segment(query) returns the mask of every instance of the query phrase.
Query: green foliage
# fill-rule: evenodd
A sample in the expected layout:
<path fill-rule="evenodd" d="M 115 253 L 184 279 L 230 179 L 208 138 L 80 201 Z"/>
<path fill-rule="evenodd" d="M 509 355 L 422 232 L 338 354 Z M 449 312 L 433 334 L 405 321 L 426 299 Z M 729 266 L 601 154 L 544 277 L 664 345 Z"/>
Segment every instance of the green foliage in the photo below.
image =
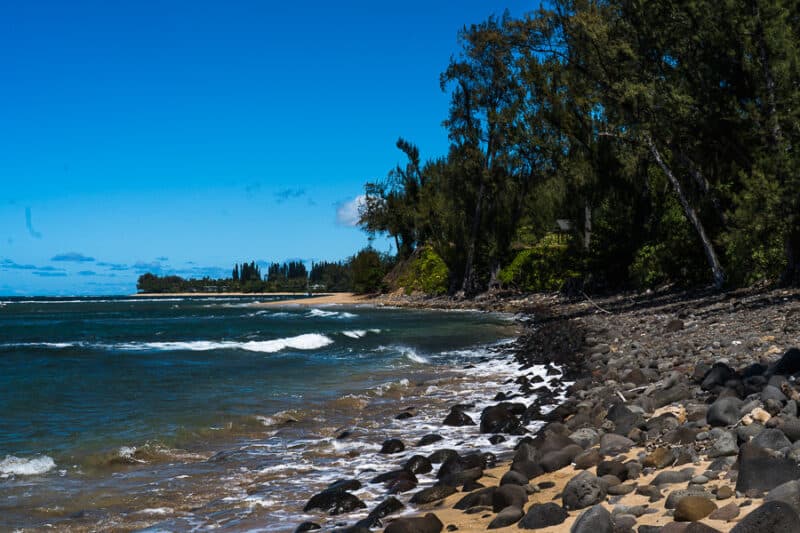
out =
<path fill-rule="evenodd" d="M 344 262 L 323 262 L 313 263 L 309 278 L 309 283 L 312 289 L 320 286 L 319 290 L 342 292 L 352 290 L 352 273 L 349 264 Z"/>
<path fill-rule="evenodd" d="M 691 228 L 682 213 L 680 207 L 673 196 L 669 195 L 661 198 L 663 203 L 657 205 L 657 212 L 661 214 L 660 218 L 651 224 L 650 233 L 656 241 L 643 244 L 636 252 L 629 268 L 630 281 L 638 288 L 649 288 L 666 283 L 675 283 L 682 285 L 701 283 L 706 275 L 706 263 Z"/>
<path fill-rule="evenodd" d="M 727 257 L 731 266 L 730 271 L 734 284 L 749 284 L 764 280 L 777 279 L 786 266 L 786 258 L 784 254 L 785 233 L 788 229 L 780 216 L 780 203 L 782 199 L 778 183 L 759 171 L 754 173 L 747 181 L 743 190 L 735 199 L 736 208 L 731 215 L 733 229 L 725 235 L 724 243 Z"/>
<path fill-rule="evenodd" d="M 635 286 L 645 288 L 654 287 L 667 281 L 668 277 L 662 266 L 665 255 L 665 246 L 661 243 L 653 245 L 649 243 L 641 247 L 636 253 L 630 268 L 630 277 Z"/>
<path fill-rule="evenodd" d="M 407 295 L 415 291 L 420 291 L 428 295 L 441 295 L 447 293 L 449 281 L 449 271 L 447 266 L 440 256 L 430 247 L 422 247 L 417 249 L 407 262 L 401 266 L 403 271 L 398 278 L 398 285 L 404 288 Z"/>
<path fill-rule="evenodd" d="M 513 287 L 519 290 L 534 292 L 556 291 L 561 289 L 569 278 L 579 276 L 572 268 L 567 237 L 551 233 L 542 238 L 534 247 L 520 251 L 509 265 L 499 271 L 498 280 L 505 285 Z"/>
<path fill-rule="evenodd" d="M 350 261 L 350 266 L 352 271 L 353 291 L 357 293 L 362 294 L 382 292 L 385 288 L 383 279 L 388 271 L 389 262 L 375 250 L 371 248 L 365 248 L 358 252 Z"/>

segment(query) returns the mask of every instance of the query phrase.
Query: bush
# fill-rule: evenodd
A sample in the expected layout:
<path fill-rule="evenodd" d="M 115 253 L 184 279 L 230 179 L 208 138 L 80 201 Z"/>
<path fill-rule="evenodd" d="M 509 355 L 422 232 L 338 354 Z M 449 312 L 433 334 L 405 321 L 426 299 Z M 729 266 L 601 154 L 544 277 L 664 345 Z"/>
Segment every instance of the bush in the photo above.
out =
<path fill-rule="evenodd" d="M 571 267 L 571 262 L 568 251 L 569 245 L 569 238 L 560 238 L 555 234 L 549 234 L 544 237 L 533 247 L 519 252 L 510 264 L 499 272 L 498 279 L 504 285 L 531 292 L 554 291 L 560 290 L 568 279 L 580 276 Z"/>
<path fill-rule="evenodd" d="M 414 291 L 421 291 L 428 295 L 441 295 L 447 292 L 449 277 L 449 269 L 440 256 L 431 248 L 426 246 L 417 249 L 408 261 L 403 267 L 403 271 L 398 279 L 398 283 L 408 295 Z"/>
<path fill-rule="evenodd" d="M 630 276 L 633 283 L 638 287 L 652 287 L 667 281 L 668 277 L 662 266 L 665 249 L 664 245 L 659 243 L 655 245 L 648 244 L 641 247 L 635 254 L 634 259 L 629 269 Z"/>

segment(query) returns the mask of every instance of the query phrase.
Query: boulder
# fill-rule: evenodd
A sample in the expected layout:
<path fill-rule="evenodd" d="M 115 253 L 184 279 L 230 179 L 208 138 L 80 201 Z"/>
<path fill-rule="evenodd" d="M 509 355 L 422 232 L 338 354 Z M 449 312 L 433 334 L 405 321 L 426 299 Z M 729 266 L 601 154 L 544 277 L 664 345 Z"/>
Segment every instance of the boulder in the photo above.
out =
<path fill-rule="evenodd" d="M 491 433 L 496 434 L 501 433 L 517 435 L 522 435 L 525 431 L 519 420 L 511 411 L 506 404 L 498 404 L 500 405 L 491 406 L 484 409 L 481 415 L 480 428 L 480 433 Z"/>
<path fill-rule="evenodd" d="M 385 454 L 390 454 L 399 453 L 405 450 L 405 447 L 402 441 L 398 439 L 388 439 L 383 442 L 381 449 L 378 453 Z"/>
<path fill-rule="evenodd" d="M 717 400 L 710 406 L 706 415 L 707 421 L 711 426 L 729 426 L 734 424 L 740 419 L 740 410 L 743 404 L 741 400 L 735 397 L 725 397 Z"/>
<path fill-rule="evenodd" d="M 470 416 L 465 413 L 462 407 L 454 406 L 441 424 L 448 426 L 453 426 L 457 427 L 471 425 L 476 425 Z"/>
<path fill-rule="evenodd" d="M 512 461 L 525 461 L 538 462 L 540 455 L 538 449 L 534 446 L 528 442 L 522 441 L 517 447 Z"/>
<path fill-rule="evenodd" d="M 762 390 L 760 398 L 762 402 L 766 404 L 771 401 L 777 402 L 781 404 L 787 400 L 787 398 L 779 388 L 772 385 L 768 385 Z M 769 410 L 769 406 L 767 406 L 767 410 Z M 780 410 L 780 405 L 777 409 Z"/>
<path fill-rule="evenodd" d="M 512 470 L 526 476 L 529 480 L 542 475 L 544 471 L 538 462 L 528 461 L 514 461 L 511 466 L 511 470 Z"/>
<path fill-rule="evenodd" d="M 393 521 L 385 528 L 384 533 L 440 533 L 444 526 L 435 514 L 429 513 L 422 517 L 401 518 Z"/>
<path fill-rule="evenodd" d="M 518 527 L 521 529 L 539 529 L 560 524 L 564 522 L 569 514 L 560 506 L 551 502 L 542 504 L 533 504 L 525 515 L 519 522 Z"/>
<path fill-rule="evenodd" d="M 435 464 L 442 463 L 453 457 L 461 457 L 458 452 L 449 448 L 441 448 L 443 449 L 437 450 L 428 456 L 431 462 Z"/>
<path fill-rule="evenodd" d="M 791 480 L 780 485 L 769 491 L 769 492 L 765 497 L 765 501 L 781 501 L 790 505 L 800 516 L 800 480 Z"/>
<path fill-rule="evenodd" d="M 754 510 L 744 517 L 731 531 L 731 533 L 797 533 L 800 522 L 800 516 L 793 510 L 791 506 L 783 502 L 777 501 L 769 501 Z"/>
<path fill-rule="evenodd" d="M 614 433 L 625 436 L 634 428 L 643 424 L 643 419 L 641 414 L 635 413 L 622 403 L 618 403 L 611 406 L 605 418 L 614 423 Z"/>
<path fill-rule="evenodd" d="M 739 471 L 735 490 L 743 493 L 751 490 L 768 491 L 786 482 L 800 478 L 800 467 L 793 461 L 781 458 L 777 458 L 763 455 L 763 449 L 753 446 L 748 453 L 746 447 L 741 447 L 739 455 Z M 757 452 L 762 449 L 762 453 Z"/>
<path fill-rule="evenodd" d="M 737 444 L 737 438 L 731 431 L 724 431 L 715 439 L 712 445 L 708 450 L 707 454 L 709 458 L 716 458 L 737 455 L 739 450 Z"/>
<path fill-rule="evenodd" d="M 599 442 L 599 434 L 597 430 L 592 428 L 581 428 L 568 435 L 570 439 L 585 449 L 595 445 Z"/>
<path fill-rule="evenodd" d="M 767 449 L 781 450 L 792 445 L 790 441 L 780 429 L 768 429 L 763 430 L 751 440 L 751 444 Z"/>
<path fill-rule="evenodd" d="M 576 450 L 579 454 L 582 450 L 579 445 L 571 445 L 563 449 L 545 453 L 539 462 L 540 465 L 545 472 L 553 472 L 571 464 L 574 457 L 577 455 Z"/>
<path fill-rule="evenodd" d="M 715 496 L 699 486 L 694 486 L 690 485 L 688 489 L 681 489 L 673 491 L 668 495 L 664 505 L 666 509 L 675 509 L 681 500 L 687 497 L 692 496 L 705 498 L 711 500 Z"/>
<path fill-rule="evenodd" d="M 496 488 L 492 495 L 492 506 L 494 512 L 498 512 L 510 506 L 514 506 L 522 509 L 528 500 L 528 494 L 524 487 L 518 485 L 508 484 Z"/>
<path fill-rule="evenodd" d="M 307 521 L 298 525 L 294 532 L 295 533 L 303 533 L 308 531 L 317 530 L 321 530 L 321 525 L 308 521 Z"/>
<path fill-rule="evenodd" d="M 416 504 L 422 504 L 429 503 L 443 499 L 457 491 L 456 487 L 445 485 L 434 485 L 434 486 L 424 489 L 414 494 L 410 501 Z"/>
<path fill-rule="evenodd" d="M 518 472 L 512 470 L 508 470 L 502 477 L 499 484 L 500 486 L 508 484 L 513 484 L 523 486 L 528 484 L 528 478 Z"/>
<path fill-rule="evenodd" d="M 603 506 L 598 504 L 584 511 L 577 519 L 571 528 L 569 533 L 614 533 L 615 529 L 615 524 L 612 515 Z"/>
<path fill-rule="evenodd" d="M 698 521 L 706 517 L 717 509 L 717 505 L 708 498 L 700 496 L 687 496 L 679 500 L 674 512 L 674 520 L 682 522 L 691 522 Z"/>
<path fill-rule="evenodd" d="M 736 377 L 735 371 L 725 363 L 715 363 L 712 367 L 706 374 L 702 382 L 701 387 L 704 390 L 709 391 L 719 386 L 723 385 L 728 381 Z"/>
<path fill-rule="evenodd" d="M 403 466 L 403 469 L 413 474 L 425 474 L 431 472 L 433 468 L 431 461 L 427 457 L 420 455 L 414 455 L 405 462 Z"/>
<path fill-rule="evenodd" d="M 623 481 L 627 480 L 627 466 L 621 461 L 603 461 L 597 465 L 596 474 L 598 477 L 602 477 L 606 475 L 611 475 L 616 477 L 619 481 Z"/>
<path fill-rule="evenodd" d="M 360 481 L 356 479 L 345 479 L 336 481 L 328 485 L 326 491 L 338 490 L 353 491 L 360 489 L 362 485 Z"/>
<path fill-rule="evenodd" d="M 358 509 L 366 508 L 366 504 L 354 495 L 342 489 L 328 489 L 311 497 L 304 508 L 305 513 L 311 510 L 318 510 L 329 513 L 331 515 L 336 515 Z"/>
<path fill-rule="evenodd" d="M 479 506 L 483 507 L 486 506 L 491 507 L 492 505 L 493 497 L 496 487 L 487 487 L 470 493 L 466 495 L 462 498 L 454 505 L 454 509 L 462 510 L 466 510 L 470 508 Z"/>
<path fill-rule="evenodd" d="M 390 496 L 373 509 L 369 514 L 366 519 L 359 521 L 359 525 L 365 526 L 369 528 L 381 527 L 382 524 L 381 519 L 389 515 L 397 512 L 401 510 L 405 507 L 397 498 Z"/>
<path fill-rule="evenodd" d="M 800 419 L 793 417 L 785 417 L 782 424 L 780 428 L 788 439 L 792 442 L 797 442 L 800 438 Z"/>
<path fill-rule="evenodd" d="M 739 516 L 740 512 L 739 506 L 734 502 L 732 502 L 714 511 L 709 515 L 709 519 L 716 520 L 720 520 L 729 521 L 734 519 Z"/>
<path fill-rule="evenodd" d="M 682 483 L 690 480 L 694 475 L 694 468 L 687 468 L 679 471 L 665 471 L 658 474 L 650 483 L 651 485 L 656 486 L 671 484 Z"/>
<path fill-rule="evenodd" d="M 442 479 L 445 477 L 462 471 L 468 467 L 462 457 L 458 455 L 450 456 L 443 461 L 436 474 L 437 479 Z"/>
<path fill-rule="evenodd" d="M 429 445 L 439 441 L 443 440 L 443 437 L 437 434 L 430 434 L 424 436 L 417 442 L 416 446 L 420 447 Z"/>
<path fill-rule="evenodd" d="M 800 372 L 800 349 L 793 347 L 786 351 L 781 358 L 773 366 L 771 370 L 771 374 L 784 375 L 792 375 Z"/>
<path fill-rule="evenodd" d="M 562 500 L 564 508 L 570 510 L 582 509 L 599 503 L 605 499 L 606 495 L 606 491 L 605 486 L 601 480 L 594 475 L 587 471 L 583 471 L 571 479 L 566 485 L 562 494 Z"/>
<path fill-rule="evenodd" d="M 474 482 L 481 478 L 483 474 L 483 470 L 479 467 L 474 467 L 446 475 L 440 479 L 443 485 L 456 486 L 463 485 L 467 483 Z"/>
<path fill-rule="evenodd" d="M 574 458 L 575 468 L 581 470 L 587 469 L 597 465 L 601 462 L 602 456 L 597 449 L 593 448 L 580 454 Z"/>
<path fill-rule="evenodd" d="M 520 520 L 525 514 L 522 509 L 514 506 L 509 506 L 499 512 L 493 520 L 488 525 L 487 529 L 495 529 L 510 526 L 520 521 Z"/>
<path fill-rule="evenodd" d="M 600 453 L 604 455 L 614 455 L 627 452 L 635 443 L 631 440 L 621 435 L 613 434 L 604 434 L 600 440 Z"/>
<path fill-rule="evenodd" d="M 643 459 L 642 464 L 645 467 L 650 467 L 660 469 L 670 465 L 675 462 L 675 454 L 671 448 L 663 447 L 659 447 L 654 450 Z"/>

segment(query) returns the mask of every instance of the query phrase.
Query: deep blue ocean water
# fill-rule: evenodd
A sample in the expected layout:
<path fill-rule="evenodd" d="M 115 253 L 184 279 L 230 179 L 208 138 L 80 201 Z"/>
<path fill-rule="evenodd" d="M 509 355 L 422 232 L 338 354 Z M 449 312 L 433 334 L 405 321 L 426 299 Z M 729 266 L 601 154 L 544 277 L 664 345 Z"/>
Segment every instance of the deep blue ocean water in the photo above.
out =
<path fill-rule="evenodd" d="M 393 417 L 400 409 L 447 402 L 457 388 L 497 373 L 488 367 L 502 350 L 497 343 L 515 334 L 508 316 L 471 312 L 440 312 L 364 307 L 259 306 L 269 298 L 119 298 L 0 299 L 0 491 L 8 495 L 0 504 L 0 529 L 55 524 L 60 528 L 146 527 L 156 522 L 177 530 L 213 525 L 272 530 L 286 527 L 308 484 L 321 483 L 350 466 L 348 459 L 373 449 L 394 428 L 409 431 L 409 426 L 398 426 Z M 338 442 L 334 437 L 347 427 L 357 435 L 350 444 Z M 413 431 L 426 432 L 434 418 L 419 417 Z M 292 484 L 297 485 L 297 502 L 288 497 Z M 480 370 L 457 373 L 465 364 Z"/>

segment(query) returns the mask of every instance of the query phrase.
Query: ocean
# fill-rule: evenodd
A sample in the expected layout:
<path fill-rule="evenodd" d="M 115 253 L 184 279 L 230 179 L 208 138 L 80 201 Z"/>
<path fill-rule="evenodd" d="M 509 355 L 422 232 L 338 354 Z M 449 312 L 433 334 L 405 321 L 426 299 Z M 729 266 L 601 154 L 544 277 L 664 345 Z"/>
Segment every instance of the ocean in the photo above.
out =
<path fill-rule="evenodd" d="M 464 311 L 430 311 L 375 307 L 260 305 L 275 298 L 260 296 L 197 298 L 0 298 L 0 494 L 0 530 L 50 527 L 62 530 L 122 530 L 181 531 L 217 528 L 234 531 L 291 531 L 300 521 L 313 520 L 329 525 L 343 521 L 301 511 L 308 498 L 334 480 L 354 477 L 366 483 L 356 494 L 372 508 L 386 496 L 383 487 L 365 482 L 413 453 L 426 453 L 412 445 L 423 435 L 436 432 L 446 438 L 435 447 L 474 447 L 499 453 L 504 445 L 490 446 L 486 438 L 464 439 L 464 428 L 442 428 L 441 422 L 453 402 L 475 402 L 470 414 L 477 420 L 481 409 L 519 373 L 508 345 L 520 327 L 510 315 Z M 376 453 L 388 437 L 402 438 L 408 451 L 387 459 Z M 411 413 L 410 418 L 396 419 L 403 410 Z M 526 370 L 544 376 L 544 368 Z M 421 476 L 421 486 L 434 481 Z"/>

